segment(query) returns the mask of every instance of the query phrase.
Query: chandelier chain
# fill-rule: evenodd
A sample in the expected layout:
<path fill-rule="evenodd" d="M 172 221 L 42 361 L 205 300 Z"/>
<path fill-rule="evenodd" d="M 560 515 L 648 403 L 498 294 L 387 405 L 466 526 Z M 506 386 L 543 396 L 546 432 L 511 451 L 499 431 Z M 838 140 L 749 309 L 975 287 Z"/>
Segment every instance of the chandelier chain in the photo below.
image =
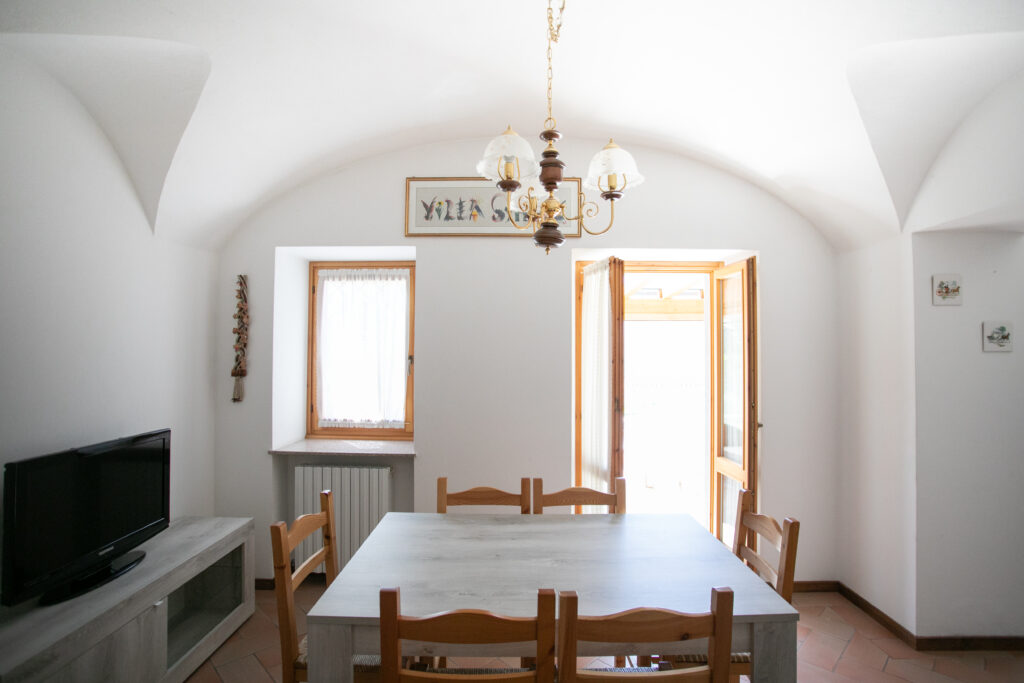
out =
<path fill-rule="evenodd" d="M 548 22 L 547 49 L 547 118 L 544 123 L 544 128 L 550 130 L 555 128 L 556 122 L 553 116 L 552 101 L 553 96 L 552 86 L 553 78 L 552 55 L 552 44 L 558 42 L 562 25 L 562 19 L 565 7 L 565 0 L 562 1 L 558 11 L 557 24 L 555 21 L 552 0 L 548 0 L 547 18 Z"/>

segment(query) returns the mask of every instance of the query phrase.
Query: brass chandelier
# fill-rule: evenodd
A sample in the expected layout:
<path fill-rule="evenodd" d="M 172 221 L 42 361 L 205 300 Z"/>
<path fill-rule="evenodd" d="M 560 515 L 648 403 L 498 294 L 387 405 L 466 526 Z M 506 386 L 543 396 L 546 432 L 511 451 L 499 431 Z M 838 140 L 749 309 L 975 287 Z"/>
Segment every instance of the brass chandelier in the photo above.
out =
<path fill-rule="evenodd" d="M 489 143 L 476 167 L 478 174 L 496 182 L 496 186 L 505 193 L 509 219 L 517 230 L 532 230 L 535 244 L 545 248 L 546 253 L 565 242 L 559 227 L 559 217 L 565 221 L 577 221 L 581 229 L 591 235 L 599 235 L 609 231 L 614 221 L 614 204 L 628 187 L 634 187 L 644 181 L 632 156 L 611 140 L 591 161 L 582 186 L 600 192 L 601 197 L 610 202 L 610 216 L 608 224 L 604 229 L 593 231 L 586 226 L 585 218 L 594 218 L 599 210 L 596 203 L 587 200 L 584 192 L 580 191 L 575 203 L 579 215 L 569 216 L 566 212 L 566 204 L 554 196 L 563 178 L 564 163 L 553 143 L 561 138 L 552 111 L 552 45 L 558 41 L 565 5 L 562 0 L 556 22 L 551 0 L 547 2 L 547 114 L 540 137 L 547 144 L 538 163 L 529 144 L 510 127 Z M 521 226 L 513 218 L 513 204 L 520 213 L 528 215 L 528 221 Z M 539 198 L 543 190 L 549 193 L 545 199 Z"/>

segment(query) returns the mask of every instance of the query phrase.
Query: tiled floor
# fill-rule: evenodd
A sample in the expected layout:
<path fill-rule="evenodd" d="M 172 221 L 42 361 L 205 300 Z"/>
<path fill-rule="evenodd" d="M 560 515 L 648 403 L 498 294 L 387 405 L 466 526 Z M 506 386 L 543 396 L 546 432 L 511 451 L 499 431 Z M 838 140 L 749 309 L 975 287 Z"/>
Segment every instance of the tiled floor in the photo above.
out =
<path fill-rule="evenodd" d="M 837 593 L 797 593 L 793 601 L 801 614 L 798 630 L 798 680 L 802 683 L 825 681 L 892 681 L 937 682 L 964 681 L 975 683 L 1024 681 L 1024 652 L 987 651 L 943 652 L 919 652 L 910 648 L 875 621 Z M 281 661 L 274 591 L 256 591 L 256 613 L 188 679 L 190 683 L 262 683 L 281 680 Z M 307 583 L 296 593 L 297 620 L 300 633 L 305 633 L 305 614 L 323 591 L 323 586 Z M 461 659 L 449 659 L 450 666 L 496 666 L 498 662 Z"/>

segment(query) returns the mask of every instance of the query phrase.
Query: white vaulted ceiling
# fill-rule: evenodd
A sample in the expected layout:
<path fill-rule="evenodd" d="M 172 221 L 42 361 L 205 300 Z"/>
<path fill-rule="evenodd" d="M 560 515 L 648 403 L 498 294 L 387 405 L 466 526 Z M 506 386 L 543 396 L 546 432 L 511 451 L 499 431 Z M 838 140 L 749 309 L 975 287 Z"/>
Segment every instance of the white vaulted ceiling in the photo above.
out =
<path fill-rule="evenodd" d="M 613 137 L 624 146 L 660 147 L 713 164 L 758 184 L 809 218 L 840 249 L 906 230 L 966 228 L 1024 229 L 1024 2 L 1013 0 L 738 0 L 731 2 L 569 0 L 555 60 L 555 112 L 562 132 L 575 138 Z M 541 0 L 323 1 L 211 0 L 5 0 L 0 5 L 0 59 L 29 60 L 74 94 L 117 150 L 155 232 L 188 243 L 216 248 L 261 203 L 296 185 L 366 156 L 438 140 L 492 137 L 508 123 L 524 134 L 539 129 L 544 115 L 545 3 Z"/>

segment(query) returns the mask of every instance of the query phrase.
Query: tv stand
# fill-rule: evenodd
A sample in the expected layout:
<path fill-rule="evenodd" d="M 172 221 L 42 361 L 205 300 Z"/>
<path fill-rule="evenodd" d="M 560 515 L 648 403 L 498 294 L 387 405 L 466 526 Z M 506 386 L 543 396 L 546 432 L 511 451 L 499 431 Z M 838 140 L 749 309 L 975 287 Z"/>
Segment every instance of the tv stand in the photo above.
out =
<path fill-rule="evenodd" d="M 120 576 L 138 565 L 145 557 L 146 552 L 136 549 L 115 558 L 108 564 L 92 574 L 71 581 L 45 593 L 39 599 L 39 606 L 53 605 L 84 594 Z"/>
<path fill-rule="evenodd" d="M 0 683 L 16 681 L 134 683 L 142 682 L 181 683 L 254 612 L 254 526 L 251 518 L 181 518 L 137 549 L 147 556 L 133 571 L 105 578 L 108 582 L 82 595 L 55 604 L 15 609 L 0 617 Z"/>

